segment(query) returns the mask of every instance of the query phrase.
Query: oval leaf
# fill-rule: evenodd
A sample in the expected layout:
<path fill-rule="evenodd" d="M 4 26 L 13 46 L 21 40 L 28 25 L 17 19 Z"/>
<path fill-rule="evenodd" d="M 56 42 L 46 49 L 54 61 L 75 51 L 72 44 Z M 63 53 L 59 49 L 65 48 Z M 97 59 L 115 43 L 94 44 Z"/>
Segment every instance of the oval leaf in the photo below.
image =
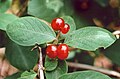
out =
<path fill-rule="evenodd" d="M 66 63 L 66 61 L 60 61 L 59 60 L 58 65 L 56 69 L 52 71 L 48 71 L 45 73 L 46 79 L 59 79 L 57 78 L 64 74 L 67 73 L 68 69 L 68 67 Z"/>
<path fill-rule="evenodd" d="M 58 61 L 55 59 L 50 59 L 50 58 L 46 56 L 45 61 L 45 69 L 46 71 L 50 71 L 54 70 L 57 66 L 58 65 Z"/>
<path fill-rule="evenodd" d="M 0 29 L 5 31 L 8 24 L 12 23 L 14 20 L 18 19 L 18 17 L 14 15 L 10 14 L 0 14 Z"/>
<path fill-rule="evenodd" d="M 94 51 L 100 47 L 102 47 L 106 48 L 115 42 L 116 39 L 114 35 L 113 37 L 113 34 L 106 30 L 98 27 L 86 27 L 81 29 L 80 29 L 72 32 L 65 40 L 65 43 L 68 44 L 68 45 L 73 47 L 78 48 L 85 50 Z"/>
<path fill-rule="evenodd" d="M 98 72 L 92 71 L 78 71 L 80 72 L 75 72 L 66 74 L 60 77 L 59 79 L 112 79 L 106 75 L 103 74 Z"/>
<path fill-rule="evenodd" d="M 31 51 L 32 47 L 24 47 L 20 46 L 15 43 L 11 41 L 7 44 L 7 45 L 5 54 L 10 63 L 17 68 L 21 70 L 27 70 L 34 69 L 32 68 L 36 65 L 34 64 L 37 64 L 38 56 L 37 51 Z"/>
<path fill-rule="evenodd" d="M 49 42 L 55 39 L 56 36 L 54 32 L 51 27 L 46 24 L 42 21 L 36 18 L 32 17 L 25 17 L 21 18 L 12 23 L 7 26 L 7 33 L 11 40 L 12 40 L 18 44 L 24 46 L 31 46 L 37 44 L 35 43 L 39 44 L 42 44 L 48 42 Z"/>

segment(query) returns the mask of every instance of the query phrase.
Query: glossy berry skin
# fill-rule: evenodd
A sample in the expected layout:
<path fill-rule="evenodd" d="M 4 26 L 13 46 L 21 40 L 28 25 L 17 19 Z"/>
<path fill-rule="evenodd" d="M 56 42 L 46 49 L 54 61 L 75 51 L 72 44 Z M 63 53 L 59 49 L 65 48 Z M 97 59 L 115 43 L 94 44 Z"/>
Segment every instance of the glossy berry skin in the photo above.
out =
<path fill-rule="evenodd" d="M 68 46 L 65 44 L 60 44 L 57 49 L 57 55 L 59 59 L 63 60 L 67 58 L 68 56 Z"/>
<path fill-rule="evenodd" d="M 62 29 L 61 27 L 61 31 L 64 35 L 65 34 L 70 30 L 70 26 L 66 23 L 64 27 Z"/>
<path fill-rule="evenodd" d="M 57 46 L 53 45 L 49 45 L 46 50 L 46 54 L 47 54 L 49 58 L 56 58 L 57 56 Z"/>
<path fill-rule="evenodd" d="M 65 24 L 63 19 L 61 18 L 56 18 L 52 20 L 51 25 L 53 29 L 54 30 L 58 31 L 59 30 L 63 27 L 64 27 Z"/>

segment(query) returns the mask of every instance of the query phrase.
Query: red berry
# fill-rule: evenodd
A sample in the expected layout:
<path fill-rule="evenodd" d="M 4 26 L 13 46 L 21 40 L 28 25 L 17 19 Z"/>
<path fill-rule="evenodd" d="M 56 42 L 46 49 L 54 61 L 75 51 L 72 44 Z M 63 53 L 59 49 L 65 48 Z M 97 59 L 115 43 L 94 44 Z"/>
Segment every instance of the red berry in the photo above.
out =
<path fill-rule="evenodd" d="M 66 23 L 64 27 L 62 29 L 61 27 L 61 31 L 64 35 L 65 34 L 69 31 L 70 27 L 67 23 Z"/>
<path fill-rule="evenodd" d="M 64 25 L 64 20 L 61 18 L 55 18 L 54 20 L 53 18 L 51 25 L 53 29 L 57 31 L 58 30 L 60 30 L 63 26 L 64 28 L 65 23 Z"/>
<path fill-rule="evenodd" d="M 53 45 L 49 45 L 46 50 L 46 54 L 47 54 L 49 58 L 53 58 L 57 57 L 57 46 Z"/>
<path fill-rule="evenodd" d="M 87 7 L 89 7 L 87 2 L 84 2 L 80 5 L 81 9 L 85 10 L 89 8 Z"/>
<path fill-rule="evenodd" d="M 59 59 L 63 60 L 67 58 L 68 56 L 68 46 L 65 44 L 60 44 L 57 49 L 57 55 Z"/>

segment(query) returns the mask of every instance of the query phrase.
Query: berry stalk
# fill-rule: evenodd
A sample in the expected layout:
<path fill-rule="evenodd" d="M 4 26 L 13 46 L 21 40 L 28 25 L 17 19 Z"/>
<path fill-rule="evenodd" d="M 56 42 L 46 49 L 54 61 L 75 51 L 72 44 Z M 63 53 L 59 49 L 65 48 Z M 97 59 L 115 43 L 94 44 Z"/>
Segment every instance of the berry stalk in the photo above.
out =
<path fill-rule="evenodd" d="M 58 43 L 58 39 L 60 36 L 61 31 L 58 31 L 58 33 L 55 40 L 54 40 L 53 44 L 57 44 Z"/>

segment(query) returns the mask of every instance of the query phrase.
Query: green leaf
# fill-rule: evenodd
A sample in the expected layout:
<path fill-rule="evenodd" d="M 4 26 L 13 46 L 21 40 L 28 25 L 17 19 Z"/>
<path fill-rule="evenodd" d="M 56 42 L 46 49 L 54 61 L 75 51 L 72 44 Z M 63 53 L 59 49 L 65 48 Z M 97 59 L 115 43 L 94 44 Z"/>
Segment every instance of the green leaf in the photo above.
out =
<path fill-rule="evenodd" d="M 52 71 L 48 71 L 45 73 L 46 79 L 59 79 L 57 78 L 64 74 L 67 73 L 68 69 L 68 67 L 65 61 L 59 61 L 58 65 L 56 69 Z"/>
<path fill-rule="evenodd" d="M 0 29 L 5 31 L 8 24 L 12 23 L 14 20 L 18 19 L 18 17 L 14 15 L 10 14 L 0 14 Z"/>
<path fill-rule="evenodd" d="M 63 7 L 63 3 L 62 0 L 48 0 L 50 1 L 46 0 L 46 4 L 47 8 L 54 10 L 54 12 L 58 13 L 61 7 Z"/>
<path fill-rule="evenodd" d="M 22 73 L 23 72 L 18 72 L 5 78 L 6 79 L 15 79 L 19 78 Z"/>
<path fill-rule="evenodd" d="M 2 13 L 6 12 L 9 8 L 11 4 L 11 0 L 4 0 L 6 1 L 1 2 L 3 1 L 0 1 L 0 13 Z"/>
<path fill-rule="evenodd" d="M 113 34 L 106 30 L 98 27 L 87 27 L 74 31 L 67 37 L 66 38 L 64 43 L 68 44 L 68 45 L 73 47 L 78 48 L 85 50 L 94 51 L 100 47 L 108 48 L 106 47 L 108 47 L 115 42 L 116 39 L 114 35 L 113 37 Z"/>
<path fill-rule="evenodd" d="M 65 17 L 61 17 L 64 19 L 65 23 L 69 24 L 70 25 L 70 29 L 68 33 L 66 34 L 62 34 L 63 37 L 65 37 L 69 34 L 75 30 L 76 30 L 76 26 L 74 21 L 72 17 L 68 16 L 63 16 Z"/>
<path fill-rule="evenodd" d="M 74 7 L 70 5 L 74 5 L 73 4 L 71 0 L 63 0 L 64 4 L 65 5 L 61 8 L 60 13 L 61 16 L 69 15 L 73 15 L 74 11 Z"/>
<path fill-rule="evenodd" d="M 36 76 L 38 74 L 33 71 L 27 72 L 29 71 L 26 71 L 22 73 L 20 78 L 16 78 L 19 79 L 34 79 Z"/>
<path fill-rule="evenodd" d="M 73 18 L 74 18 L 75 24 L 76 24 L 76 27 L 77 29 L 82 28 L 88 26 L 88 25 L 94 25 L 94 23 L 91 22 L 91 19 L 87 18 L 87 16 L 86 15 L 88 14 L 88 12 L 85 14 L 76 15 L 74 14 Z M 91 16 L 91 15 L 88 15 Z M 90 14 L 90 13 L 89 13 Z"/>
<path fill-rule="evenodd" d="M 46 24 L 42 21 L 36 18 L 32 17 L 25 17 L 21 18 L 15 21 L 7 26 L 7 33 L 11 40 L 12 40 L 16 43 L 23 46 L 31 46 L 37 44 L 35 43 L 39 44 L 43 44 L 47 42 L 50 42 L 54 40 L 56 36 L 54 32 L 51 27 Z"/>
<path fill-rule="evenodd" d="M 119 54 L 120 50 L 120 47 L 119 49 L 120 45 L 120 40 L 117 40 L 114 44 L 105 50 L 104 53 L 108 58 L 112 60 L 112 62 L 120 66 L 120 52 Z"/>
<path fill-rule="evenodd" d="M 11 41 L 9 41 L 7 45 L 5 54 L 10 63 L 17 68 L 21 70 L 27 70 L 34 69 L 32 68 L 36 65 L 34 64 L 37 64 L 38 56 L 37 51 L 31 51 L 32 47 L 24 47 L 20 46 L 15 43 Z"/>
<path fill-rule="evenodd" d="M 58 61 L 55 59 L 50 59 L 50 58 L 46 56 L 45 61 L 45 67 L 46 71 L 50 71 L 54 70 L 57 66 L 58 65 Z"/>
<path fill-rule="evenodd" d="M 69 73 L 64 75 L 59 78 L 60 79 L 112 79 L 106 75 L 103 74 L 98 72 L 92 71 L 79 71 L 77 72 Z"/>
<path fill-rule="evenodd" d="M 55 16 L 56 17 L 60 9 L 63 5 L 62 1 L 60 0 L 31 0 L 29 1 L 28 10 L 28 14 L 30 14 L 40 18 L 44 19 L 48 21 L 52 20 Z"/>

